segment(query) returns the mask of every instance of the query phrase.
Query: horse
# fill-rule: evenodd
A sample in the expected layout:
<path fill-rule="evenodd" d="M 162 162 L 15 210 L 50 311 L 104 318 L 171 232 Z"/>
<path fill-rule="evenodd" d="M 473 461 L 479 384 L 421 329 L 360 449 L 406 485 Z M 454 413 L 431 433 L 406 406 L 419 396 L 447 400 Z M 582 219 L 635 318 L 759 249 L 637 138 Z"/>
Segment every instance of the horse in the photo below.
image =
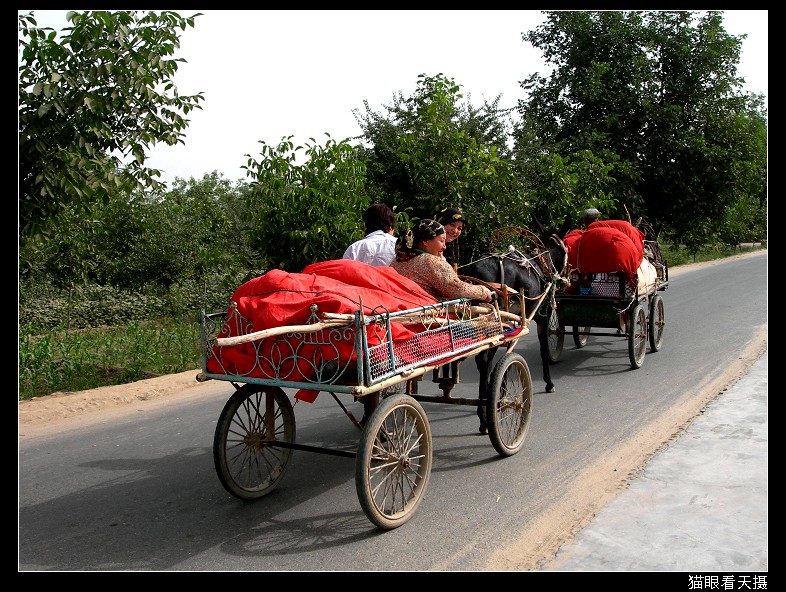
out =
<path fill-rule="evenodd" d="M 534 318 L 537 327 L 546 393 L 555 392 L 555 386 L 551 379 L 549 367 L 548 327 L 550 314 L 548 308 L 551 304 L 548 295 L 544 295 L 544 290 L 563 289 L 567 267 L 567 248 L 562 240 L 571 228 L 571 218 L 568 214 L 560 229 L 546 230 L 537 219 L 533 220 L 540 235 L 538 252 L 522 254 L 512 245 L 505 253 L 487 253 L 471 263 L 459 267 L 458 271 L 463 279 L 479 281 L 486 284 L 498 284 L 507 286 L 517 294 L 524 294 L 524 307 L 516 296 L 510 300 L 519 310 L 509 310 L 525 318 Z M 494 347 L 483 351 L 474 357 L 480 375 L 478 416 L 480 420 L 480 434 L 488 433 L 485 404 L 492 363 L 498 347 Z"/>

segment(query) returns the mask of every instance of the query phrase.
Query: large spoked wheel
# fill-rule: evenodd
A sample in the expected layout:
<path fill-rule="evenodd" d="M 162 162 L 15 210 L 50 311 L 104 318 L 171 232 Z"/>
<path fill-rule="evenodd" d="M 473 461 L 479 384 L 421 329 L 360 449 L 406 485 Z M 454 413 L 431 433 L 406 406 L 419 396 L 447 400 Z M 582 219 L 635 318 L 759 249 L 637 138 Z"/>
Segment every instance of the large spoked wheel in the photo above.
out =
<path fill-rule="evenodd" d="M 531 375 L 527 363 L 521 355 L 513 352 L 504 355 L 495 365 L 490 382 L 489 393 L 486 404 L 490 440 L 498 453 L 506 457 L 515 454 L 522 448 L 529 426 L 532 412 L 533 394 Z"/>
<path fill-rule="evenodd" d="M 213 452 L 215 468 L 221 483 L 228 492 L 241 499 L 248 500 L 258 499 L 273 490 L 284 475 L 291 459 L 293 448 L 281 448 L 277 443 L 295 443 L 295 424 L 293 408 L 289 399 L 281 388 L 247 384 L 232 395 L 224 407 L 219 418 L 214 437 Z"/>
<path fill-rule="evenodd" d="M 630 309 L 630 318 L 628 330 L 628 349 L 631 366 L 634 370 L 641 367 L 645 356 L 647 341 L 647 322 L 645 309 L 641 304 L 637 303 Z"/>
<path fill-rule="evenodd" d="M 549 307 L 548 318 L 548 323 L 545 329 L 547 332 L 547 340 L 548 358 L 551 363 L 556 363 L 559 359 L 563 350 L 564 342 L 564 325 L 560 323 L 556 309 Z M 544 329 L 538 324 L 538 334 L 540 335 Z"/>
<path fill-rule="evenodd" d="M 573 334 L 573 340 L 576 348 L 582 348 L 586 346 L 588 342 L 591 327 L 579 327 L 575 326 L 572 328 Z"/>
<path fill-rule="evenodd" d="M 422 407 L 413 397 L 403 394 L 396 394 L 385 398 L 371 416 L 362 433 L 355 465 L 356 489 L 361 506 L 368 519 L 379 528 L 387 530 L 396 528 L 407 522 L 414 514 L 424 498 L 429 482 L 432 463 L 432 437 L 426 414 Z"/>
<path fill-rule="evenodd" d="M 652 353 L 660 350 L 662 346 L 665 323 L 664 303 L 660 295 L 655 294 L 650 301 L 649 322 L 649 341 Z"/>

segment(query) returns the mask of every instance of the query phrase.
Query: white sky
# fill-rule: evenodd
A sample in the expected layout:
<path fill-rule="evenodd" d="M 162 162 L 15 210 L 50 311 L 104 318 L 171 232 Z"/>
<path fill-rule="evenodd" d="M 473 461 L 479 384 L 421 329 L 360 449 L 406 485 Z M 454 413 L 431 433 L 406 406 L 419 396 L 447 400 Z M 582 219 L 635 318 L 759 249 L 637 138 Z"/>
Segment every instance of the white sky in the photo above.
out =
<path fill-rule="evenodd" d="M 358 109 L 363 113 L 365 100 L 374 112 L 382 112 L 399 91 L 407 98 L 415 92 L 419 75 L 452 77 L 475 107 L 502 94 L 500 107 L 513 107 L 524 96 L 518 82 L 534 72 L 549 73 L 540 52 L 522 40 L 522 34 L 537 27 L 545 19 L 539 10 L 500 11 L 496 10 L 394 11 L 245 10 L 207 11 L 177 9 L 182 17 L 204 12 L 181 36 L 181 48 L 175 53 L 189 62 L 181 64 L 175 78 L 180 95 L 204 93 L 203 109 L 191 112 L 184 146 L 158 145 L 151 150 L 145 165 L 162 170 L 163 181 L 202 176 L 215 170 L 231 181 L 245 178 L 246 153 L 260 160 L 260 140 L 275 148 L 284 136 L 293 136 L 294 144 L 325 144 L 328 132 L 335 142 L 362 133 L 351 111 Z M 724 28 L 732 35 L 746 34 L 738 74 L 745 78 L 747 91 L 768 95 L 768 10 L 731 10 L 725 11 Z M 66 24 L 65 11 L 33 11 L 39 26 L 49 26 L 60 32 Z"/>

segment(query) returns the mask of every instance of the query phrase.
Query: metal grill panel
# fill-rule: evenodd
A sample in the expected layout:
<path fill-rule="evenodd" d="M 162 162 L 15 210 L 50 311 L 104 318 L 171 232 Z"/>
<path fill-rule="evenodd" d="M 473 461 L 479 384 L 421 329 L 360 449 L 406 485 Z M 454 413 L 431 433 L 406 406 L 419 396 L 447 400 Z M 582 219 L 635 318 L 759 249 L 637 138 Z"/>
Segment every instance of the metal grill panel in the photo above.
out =
<path fill-rule="evenodd" d="M 409 339 L 392 343 L 388 342 L 369 348 L 370 380 L 374 382 L 412 368 L 427 365 L 445 358 L 451 357 L 472 349 L 479 343 L 489 338 L 501 336 L 504 332 L 500 322 L 490 315 L 477 318 L 452 322 L 448 325 L 416 333 Z"/>

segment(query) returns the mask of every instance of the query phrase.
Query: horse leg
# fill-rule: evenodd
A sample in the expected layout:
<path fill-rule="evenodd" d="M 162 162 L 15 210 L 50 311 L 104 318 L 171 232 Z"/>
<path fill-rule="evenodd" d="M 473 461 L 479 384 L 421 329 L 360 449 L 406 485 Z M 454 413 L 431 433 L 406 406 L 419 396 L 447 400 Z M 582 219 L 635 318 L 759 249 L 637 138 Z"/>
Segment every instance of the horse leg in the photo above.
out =
<path fill-rule="evenodd" d="M 482 351 L 475 356 L 475 360 L 479 375 L 479 384 L 478 395 L 479 403 L 477 409 L 477 413 L 479 420 L 479 434 L 488 434 L 488 429 L 486 413 L 486 406 L 490 367 L 491 363 L 497 348 L 493 348 Z"/>
<path fill-rule="evenodd" d="M 550 364 L 548 346 L 548 319 L 543 323 L 538 323 L 538 338 L 543 370 L 543 379 L 545 383 L 545 390 L 547 393 L 551 393 L 555 392 L 555 386 L 551 380 L 550 373 Z"/>

